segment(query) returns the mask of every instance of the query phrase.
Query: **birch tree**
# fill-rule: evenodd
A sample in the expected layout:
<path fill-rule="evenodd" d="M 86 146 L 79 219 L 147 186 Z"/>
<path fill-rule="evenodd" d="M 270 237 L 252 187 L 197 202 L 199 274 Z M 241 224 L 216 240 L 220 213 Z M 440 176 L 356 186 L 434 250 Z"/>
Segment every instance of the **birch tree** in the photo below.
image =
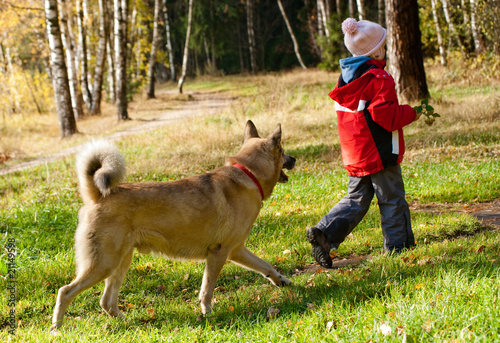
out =
<path fill-rule="evenodd" d="M 171 79 L 172 81 L 176 81 L 176 74 L 174 62 L 174 57 L 171 38 L 170 25 L 169 16 L 168 18 L 167 0 L 164 0 L 163 4 L 164 16 L 164 22 L 166 34 L 166 39 L 167 49 L 169 60 L 171 75 Z"/>
<path fill-rule="evenodd" d="M 449 12 L 448 0 L 440 0 L 442 1 L 443 9 L 445 16 L 446 21 L 448 25 L 451 37 L 455 39 L 457 44 L 464 59 L 466 58 L 466 54 L 460 37 L 457 31 L 453 22 L 453 18 L 451 16 Z"/>
<path fill-rule="evenodd" d="M 439 48 L 441 65 L 446 66 L 447 64 L 446 53 L 442 37 L 441 30 L 439 23 L 439 18 L 437 12 L 436 0 L 431 0 L 431 4 L 434 22 L 436 30 L 437 39 Z"/>
<path fill-rule="evenodd" d="M 256 49 L 255 38 L 253 18 L 253 0 L 246 0 L 246 17 L 247 25 L 248 41 L 250 57 L 251 73 L 255 74 L 257 70 L 256 59 Z"/>
<path fill-rule="evenodd" d="M 149 63 L 148 74 L 148 80 L 149 84 L 147 94 L 147 98 L 155 98 L 155 68 L 156 62 L 157 48 L 159 37 L 159 32 L 158 25 L 161 7 L 161 0 L 155 0 L 154 11 L 153 33 Z"/>
<path fill-rule="evenodd" d="M 363 0 L 356 0 L 357 4 L 358 12 L 359 16 L 359 20 L 365 20 L 366 18 L 365 5 L 365 1 Z"/>
<path fill-rule="evenodd" d="M 108 37 L 106 2 L 105 0 L 99 0 L 98 2 L 100 15 L 99 22 L 99 40 L 97 53 L 96 60 L 96 65 L 94 73 L 94 81 L 92 99 L 92 105 L 90 111 L 92 115 L 96 115 L 101 113 L 102 85 L 103 85 L 104 73 L 106 58 L 107 37 Z"/>
<path fill-rule="evenodd" d="M 281 0 L 277 0 L 278 5 L 282 15 L 285 22 L 290 35 L 293 43 L 294 49 L 295 54 L 298 60 L 300 65 L 303 69 L 307 69 L 305 65 L 302 60 L 299 50 L 299 47 L 291 26 L 288 19 L 285 11 L 282 4 Z"/>
<path fill-rule="evenodd" d="M 79 54 L 80 68 L 81 86 L 83 98 L 87 108 L 91 109 L 91 103 L 92 103 L 88 77 L 88 63 L 87 40 L 87 35 L 85 21 L 85 14 L 86 12 L 82 6 L 81 0 L 76 0 L 77 21 L 79 42 Z"/>
<path fill-rule="evenodd" d="M 129 120 L 127 105 L 127 58 L 127 17 L 128 7 L 127 0 L 114 0 L 114 29 L 115 43 L 114 41 L 115 55 L 116 81 L 116 104 L 118 120 Z"/>
<path fill-rule="evenodd" d="M 57 4 L 57 0 L 45 0 L 45 10 L 47 33 L 49 43 L 50 55 L 50 62 L 52 74 L 55 99 L 61 135 L 64 138 L 72 135 L 77 132 L 76 123 L 71 102 L 71 98 L 64 54 L 59 23 L 59 17 Z"/>
<path fill-rule="evenodd" d="M 474 45 L 476 54 L 481 55 L 479 54 L 483 54 L 485 50 L 483 41 L 477 25 L 477 15 L 476 11 L 477 7 L 477 0 L 470 0 L 471 20 L 471 29 L 473 37 Z"/>
<path fill-rule="evenodd" d="M 421 44 L 421 34 L 419 26 L 419 16 L 417 0 L 386 0 L 387 43 L 387 53 L 389 61 L 389 72 L 394 78 L 398 95 L 402 102 L 410 102 L 419 100 L 429 96 L 426 80 L 423 60 L 423 56 Z"/>
<path fill-rule="evenodd" d="M 81 100 L 82 99 L 78 82 L 75 58 L 74 44 L 72 42 L 70 33 L 71 29 L 66 2 L 66 0 L 60 0 L 61 9 L 60 14 L 61 12 L 61 37 L 66 55 L 66 63 L 73 111 L 76 120 L 78 120 L 84 116 L 83 107 Z"/>
<path fill-rule="evenodd" d="M 325 4 L 324 0 L 317 0 L 318 21 L 320 22 L 321 26 L 324 31 L 326 37 L 329 39 L 330 35 L 328 27 L 328 19 L 329 15 L 327 13 Z M 281 0 L 279 0 L 279 3 L 281 3 Z"/>
<path fill-rule="evenodd" d="M 192 20 L 192 16 L 193 0 L 189 0 L 188 15 L 188 22 L 184 50 L 181 76 L 179 80 L 178 85 L 179 93 L 182 94 L 182 89 L 186 75 L 187 71 L 188 58 L 189 48 L 189 43 L 191 30 Z"/>

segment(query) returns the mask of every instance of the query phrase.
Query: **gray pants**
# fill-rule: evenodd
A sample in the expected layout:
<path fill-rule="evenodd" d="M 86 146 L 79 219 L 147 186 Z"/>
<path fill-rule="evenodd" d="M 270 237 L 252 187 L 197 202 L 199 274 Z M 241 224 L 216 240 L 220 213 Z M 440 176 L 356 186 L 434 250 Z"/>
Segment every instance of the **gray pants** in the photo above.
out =
<path fill-rule="evenodd" d="M 385 250 L 399 250 L 412 247 L 415 243 L 411 225 L 409 206 L 405 199 L 405 191 L 400 166 L 398 165 L 383 170 L 374 174 L 362 177 L 355 177 L 349 176 L 348 194 L 325 215 L 315 227 L 322 230 L 333 248 L 338 247 L 359 223 L 367 212 L 374 195 L 376 194 L 381 215 L 381 224 L 383 233 Z"/>

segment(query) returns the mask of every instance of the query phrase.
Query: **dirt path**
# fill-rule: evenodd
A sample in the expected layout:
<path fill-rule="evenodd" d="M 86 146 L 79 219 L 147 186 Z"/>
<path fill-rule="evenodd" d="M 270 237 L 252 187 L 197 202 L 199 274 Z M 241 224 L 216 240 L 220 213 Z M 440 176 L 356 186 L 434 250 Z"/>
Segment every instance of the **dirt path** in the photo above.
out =
<path fill-rule="evenodd" d="M 212 115 L 222 110 L 234 102 L 236 98 L 223 93 L 204 93 L 190 92 L 185 95 L 188 100 L 182 101 L 182 105 L 174 109 L 156 114 L 148 119 L 136 119 L 132 121 L 133 125 L 128 125 L 123 129 L 106 136 L 106 139 L 113 140 L 117 140 L 127 136 L 141 133 L 156 129 L 160 127 L 172 124 L 180 121 L 202 116 Z M 0 176 L 54 161 L 74 154 L 78 151 L 84 143 L 63 150 L 57 153 L 45 156 L 41 156 L 0 169 Z M 165 94 L 172 94 L 178 90 L 168 90 L 160 93 Z"/>

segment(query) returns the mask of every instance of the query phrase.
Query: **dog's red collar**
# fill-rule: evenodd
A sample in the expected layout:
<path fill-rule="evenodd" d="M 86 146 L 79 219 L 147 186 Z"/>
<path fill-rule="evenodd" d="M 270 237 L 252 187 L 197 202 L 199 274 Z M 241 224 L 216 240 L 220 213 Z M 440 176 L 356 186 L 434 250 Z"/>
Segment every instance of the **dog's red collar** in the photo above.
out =
<path fill-rule="evenodd" d="M 232 165 L 242 170 L 257 186 L 259 190 L 261 197 L 262 201 L 264 198 L 264 193 L 262 188 L 259 182 L 255 176 L 245 167 L 239 164 L 236 163 Z"/>

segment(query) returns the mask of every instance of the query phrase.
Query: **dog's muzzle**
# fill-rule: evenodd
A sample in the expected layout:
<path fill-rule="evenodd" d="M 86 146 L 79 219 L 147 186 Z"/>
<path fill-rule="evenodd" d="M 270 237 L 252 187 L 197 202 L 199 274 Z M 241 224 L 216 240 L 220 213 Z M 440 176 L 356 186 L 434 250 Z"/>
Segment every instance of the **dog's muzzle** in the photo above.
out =
<path fill-rule="evenodd" d="M 290 170 L 294 168 L 296 160 L 294 157 L 288 155 L 284 155 L 285 160 L 283 166 L 284 169 L 286 169 Z M 282 170 L 280 174 L 279 182 L 281 183 L 285 183 L 288 182 L 288 177 Z"/>

